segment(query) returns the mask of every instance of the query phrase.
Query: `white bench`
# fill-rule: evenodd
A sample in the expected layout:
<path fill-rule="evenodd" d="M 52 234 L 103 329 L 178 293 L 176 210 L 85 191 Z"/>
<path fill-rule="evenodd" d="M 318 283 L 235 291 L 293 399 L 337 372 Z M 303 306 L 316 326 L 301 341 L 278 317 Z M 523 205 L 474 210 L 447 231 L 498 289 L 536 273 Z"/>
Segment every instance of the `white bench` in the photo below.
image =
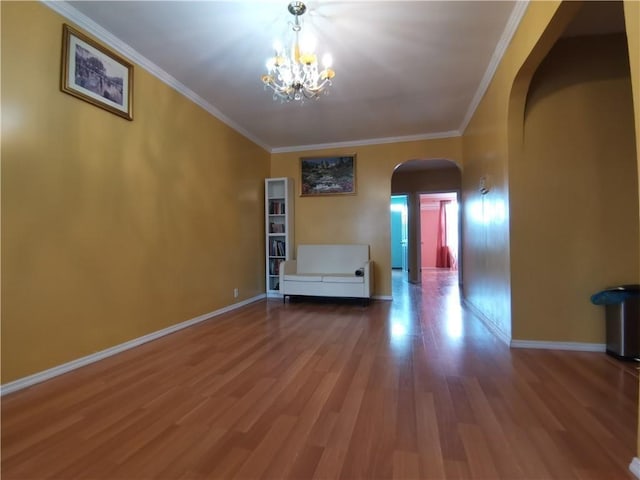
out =
<path fill-rule="evenodd" d="M 280 290 L 284 300 L 288 296 L 312 296 L 357 298 L 370 299 L 373 291 L 373 263 L 369 258 L 369 245 L 346 244 L 348 245 L 298 245 L 297 250 L 297 259 L 283 262 L 280 266 Z"/>

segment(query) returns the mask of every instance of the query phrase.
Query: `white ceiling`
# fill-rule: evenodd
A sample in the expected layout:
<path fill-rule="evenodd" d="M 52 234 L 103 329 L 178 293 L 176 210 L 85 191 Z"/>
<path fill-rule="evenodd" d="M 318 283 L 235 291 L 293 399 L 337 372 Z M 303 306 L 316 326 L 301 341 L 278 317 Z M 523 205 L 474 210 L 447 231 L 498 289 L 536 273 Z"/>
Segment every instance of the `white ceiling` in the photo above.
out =
<path fill-rule="evenodd" d="M 260 81 L 266 58 L 271 55 L 274 38 L 286 39 L 291 16 L 286 9 L 288 1 L 90 1 L 52 2 L 48 5 L 65 15 L 136 63 L 142 65 L 202 105 L 221 119 L 270 151 L 281 151 L 339 145 L 361 144 L 458 135 L 465 126 L 479 100 L 501 54 L 524 10 L 526 3 L 510 1 L 329 1 L 309 0 L 304 26 L 318 38 L 318 53 L 330 52 L 334 58 L 335 80 L 327 96 L 300 104 L 275 102 Z"/>

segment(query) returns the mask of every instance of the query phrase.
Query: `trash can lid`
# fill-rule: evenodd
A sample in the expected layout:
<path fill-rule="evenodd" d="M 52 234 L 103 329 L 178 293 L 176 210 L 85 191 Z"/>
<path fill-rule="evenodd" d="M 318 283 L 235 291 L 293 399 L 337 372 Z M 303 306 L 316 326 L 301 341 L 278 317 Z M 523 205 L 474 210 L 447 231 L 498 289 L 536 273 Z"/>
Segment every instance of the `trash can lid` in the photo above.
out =
<path fill-rule="evenodd" d="M 636 284 L 630 284 L 613 287 L 611 287 L 596 293 L 591 296 L 591 302 L 596 305 L 608 305 L 621 303 L 630 298 L 640 295 L 640 285 Z"/>
<path fill-rule="evenodd" d="M 614 287 L 611 287 L 607 290 L 617 291 L 634 292 L 640 292 L 640 285 L 638 284 L 629 284 L 625 285 L 622 285 Z"/>

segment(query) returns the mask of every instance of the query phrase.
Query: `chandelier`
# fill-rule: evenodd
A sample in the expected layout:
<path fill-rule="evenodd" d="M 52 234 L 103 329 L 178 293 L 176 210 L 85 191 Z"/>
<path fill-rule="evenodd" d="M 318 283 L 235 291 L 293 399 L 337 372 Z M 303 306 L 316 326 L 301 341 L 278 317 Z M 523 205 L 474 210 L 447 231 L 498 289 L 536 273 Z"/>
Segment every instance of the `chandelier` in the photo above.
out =
<path fill-rule="evenodd" d="M 266 88 L 270 87 L 273 91 L 273 98 L 288 102 L 314 98 L 318 98 L 331 83 L 331 79 L 335 76 L 335 72 L 331 69 L 332 61 L 330 54 L 325 54 L 322 61 L 323 69 L 319 70 L 317 57 L 313 50 L 314 46 L 310 39 L 300 42 L 300 33 L 302 26 L 299 19 L 308 9 L 302 1 L 292 1 L 288 7 L 288 11 L 293 15 L 295 20 L 292 26 L 294 37 L 289 51 L 279 43 L 274 44 L 275 55 L 267 61 L 267 73 L 261 77 Z"/>

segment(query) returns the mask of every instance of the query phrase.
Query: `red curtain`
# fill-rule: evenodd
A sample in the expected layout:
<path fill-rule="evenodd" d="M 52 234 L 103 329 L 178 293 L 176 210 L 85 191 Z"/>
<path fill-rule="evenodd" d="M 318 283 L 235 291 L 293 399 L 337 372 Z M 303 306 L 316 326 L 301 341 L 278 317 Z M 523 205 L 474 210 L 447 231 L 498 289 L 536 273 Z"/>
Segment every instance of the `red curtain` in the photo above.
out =
<path fill-rule="evenodd" d="M 447 240 L 447 221 L 446 206 L 452 201 L 448 200 L 441 200 L 440 202 L 438 227 L 437 238 L 436 265 L 437 268 L 454 268 L 454 263 Z"/>

